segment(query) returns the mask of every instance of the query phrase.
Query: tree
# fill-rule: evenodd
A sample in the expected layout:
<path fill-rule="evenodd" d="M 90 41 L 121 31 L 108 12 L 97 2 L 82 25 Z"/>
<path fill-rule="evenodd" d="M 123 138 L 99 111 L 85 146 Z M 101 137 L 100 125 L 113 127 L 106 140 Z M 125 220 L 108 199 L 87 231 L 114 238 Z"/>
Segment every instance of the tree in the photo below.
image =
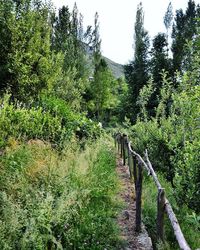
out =
<path fill-rule="evenodd" d="M 101 41 L 99 33 L 99 17 L 97 12 L 95 13 L 94 24 L 94 29 L 92 33 L 92 42 L 93 60 L 94 70 L 93 79 L 91 83 L 90 90 L 90 98 L 89 105 L 91 110 L 93 114 L 97 119 L 97 120 L 101 120 L 102 116 L 103 110 L 106 106 L 109 90 L 109 79 L 111 75 L 108 72 L 108 67 L 105 61 L 102 57 L 101 52 Z"/>
<path fill-rule="evenodd" d="M 168 6 L 167 10 L 164 17 L 164 24 L 167 31 L 167 54 L 169 51 L 169 46 L 168 48 L 169 40 L 169 30 L 172 24 L 173 16 L 173 11 L 171 1 Z"/>
<path fill-rule="evenodd" d="M 128 103 L 129 103 L 126 108 L 129 110 L 128 117 L 131 118 L 132 122 L 135 122 L 139 111 L 139 107 L 137 106 L 136 101 L 139 95 L 140 89 L 147 83 L 148 79 L 148 55 L 149 41 L 148 34 L 145 30 L 143 26 L 144 24 L 144 15 L 143 10 L 141 2 L 138 6 L 136 15 L 135 32 L 134 38 L 135 42 L 134 47 L 135 51 L 134 52 L 134 58 L 132 62 L 128 65 L 125 66 L 125 74 L 127 82 L 129 86 L 129 92 Z"/>
<path fill-rule="evenodd" d="M 9 55 L 11 52 L 11 47 L 12 49 L 11 43 L 12 35 L 11 30 L 9 26 L 9 21 L 12 17 L 12 11 L 14 10 L 14 6 L 12 2 L 13 1 L 0 1 L 0 51 L 0 93 L 4 92 L 9 87 L 12 76 L 12 75 L 9 71 L 8 62 L 9 64 Z"/>
<path fill-rule="evenodd" d="M 4 61 L 0 60 L 1 67 L 0 68 L 4 70 L 2 85 L 2 89 L 9 88 L 12 94 L 12 97 L 22 101 L 27 101 L 34 98 L 44 89 L 48 88 L 51 84 L 55 73 L 52 68 L 52 60 L 50 48 L 50 34 L 49 15 L 50 9 L 48 5 L 39 0 L 26 0 L 22 1 L 18 1 L 15 3 L 12 1 L 1 1 L 1 7 L 5 12 L 2 13 L 1 25 L 2 29 L 0 32 L 5 39 L 1 40 L 2 55 L 4 56 Z"/>
<path fill-rule="evenodd" d="M 78 12 L 77 6 L 75 3 L 72 13 L 70 13 L 68 6 L 63 6 L 59 11 L 58 15 L 55 19 L 54 30 L 52 41 L 53 41 L 52 47 L 56 52 L 62 51 L 64 54 L 64 62 L 63 69 L 66 73 L 70 69 L 76 68 L 77 72 L 77 79 L 83 77 L 87 71 L 86 64 L 86 56 L 85 41 L 89 35 L 88 31 L 84 33 L 83 29 L 83 25 L 82 23 L 83 19 L 82 15 Z"/>
<path fill-rule="evenodd" d="M 102 122 L 106 116 L 106 111 L 109 109 L 112 102 L 112 91 L 111 87 L 113 82 L 114 82 L 114 78 L 105 61 L 103 58 L 101 58 L 99 64 L 95 67 L 94 78 L 91 84 L 92 99 L 89 103 L 93 113 L 97 120 Z"/>
<path fill-rule="evenodd" d="M 93 59 L 94 67 L 98 67 L 99 62 L 100 64 L 101 56 L 101 41 L 99 33 L 99 20 L 98 22 L 99 16 L 97 12 L 95 14 L 94 25 L 94 29 L 92 35 L 93 39 L 92 40 Z"/>
<path fill-rule="evenodd" d="M 162 78 L 162 74 L 163 70 L 169 72 L 167 73 L 171 72 L 171 70 L 170 59 L 168 59 L 167 46 L 167 39 L 165 34 L 163 33 L 159 33 L 153 40 L 153 46 L 151 51 L 150 70 L 151 73 L 153 78 L 154 86 L 155 90 L 149 100 L 147 109 L 150 115 L 153 116 L 155 115 L 155 109 L 158 105 L 159 101 L 159 96 L 160 90 L 162 87 L 162 83 L 163 79 Z"/>
<path fill-rule="evenodd" d="M 196 34 L 197 36 L 197 19 L 196 19 L 198 12 L 197 12 L 195 3 L 193 0 L 189 0 L 187 8 L 185 14 L 182 9 L 176 11 L 175 22 L 173 25 L 172 37 L 173 41 L 172 43 L 173 63 L 174 71 L 179 70 L 177 71 L 182 71 L 183 67 L 183 61 L 185 56 L 187 52 L 187 42 L 191 41 Z"/>
<path fill-rule="evenodd" d="M 62 67 L 63 71 L 63 76 L 61 80 L 55 86 L 54 90 L 59 96 L 67 101 L 71 105 L 76 109 L 80 109 L 82 105 L 81 104 L 83 101 L 84 95 L 83 95 L 89 83 L 89 74 L 90 70 L 88 65 L 87 50 L 88 45 L 91 41 L 91 29 L 92 28 L 88 27 L 85 33 L 83 27 L 83 18 L 81 14 L 79 14 L 76 3 L 71 14 L 67 6 L 63 6 L 59 11 L 58 16 L 55 18 L 53 26 L 54 31 L 52 35 L 52 50 L 63 55 L 64 59 Z"/>
<path fill-rule="evenodd" d="M 99 31 L 99 18 L 98 13 L 95 13 L 94 24 L 94 28 L 92 34 L 92 54 L 93 58 L 92 62 L 93 66 L 93 78 L 91 78 L 91 83 L 88 89 L 86 98 L 88 103 L 89 115 L 102 122 L 106 120 L 108 122 L 110 118 L 111 111 L 116 105 L 114 102 L 115 97 L 115 92 L 114 90 L 117 86 L 117 80 L 113 77 L 112 73 L 109 69 L 107 64 L 101 53 L 101 41 Z"/>

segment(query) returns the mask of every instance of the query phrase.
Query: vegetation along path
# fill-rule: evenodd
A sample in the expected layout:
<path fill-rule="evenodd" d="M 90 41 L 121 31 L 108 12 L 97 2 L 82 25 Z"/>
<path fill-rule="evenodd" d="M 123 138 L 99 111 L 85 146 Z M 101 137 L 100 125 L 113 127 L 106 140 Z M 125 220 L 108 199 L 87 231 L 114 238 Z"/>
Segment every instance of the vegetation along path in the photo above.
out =
<path fill-rule="evenodd" d="M 135 234 L 135 201 L 134 186 L 130 181 L 128 168 L 118 159 L 116 168 L 116 153 L 110 133 L 121 131 L 132 142 L 127 149 L 121 151 L 123 156 L 129 156 L 132 149 L 147 160 L 148 156 L 159 181 L 156 185 L 142 168 L 137 157 L 137 171 L 139 178 L 135 178 L 137 184 L 137 216 L 137 230 L 141 218 L 147 229 L 156 250 L 161 249 L 174 250 L 179 249 L 177 238 L 174 233 L 177 223 L 172 223 L 175 213 L 185 239 L 191 249 L 200 249 L 200 165 L 199 160 L 200 146 L 200 5 L 193 0 L 189 0 L 185 9 L 175 10 L 170 2 L 163 20 L 167 32 L 157 34 L 152 40 L 144 25 L 145 11 L 141 3 L 137 6 L 133 38 L 133 54 L 129 56 L 131 60 L 125 65 L 121 65 L 102 55 L 99 15 L 95 13 L 93 26 L 83 23 L 83 17 L 75 4 L 73 9 L 63 5 L 58 11 L 53 7 L 53 0 L 0 0 L 0 250 L 111 250 L 146 249 L 144 233 Z M 117 50 L 121 55 L 126 47 L 122 46 Z M 134 163 L 136 154 L 132 154 L 130 163 Z M 123 149 L 125 140 L 121 140 Z M 162 249 L 163 241 L 166 247 Z M 109 14 L 115 13 L 110 9 Z"/>

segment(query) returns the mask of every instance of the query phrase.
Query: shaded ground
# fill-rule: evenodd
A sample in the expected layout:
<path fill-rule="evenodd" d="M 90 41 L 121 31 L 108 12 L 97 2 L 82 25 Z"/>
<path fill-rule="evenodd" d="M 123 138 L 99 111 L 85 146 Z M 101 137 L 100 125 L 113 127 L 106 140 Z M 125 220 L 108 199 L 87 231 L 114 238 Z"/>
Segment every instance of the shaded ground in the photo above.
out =
<path fill-rule="evenodd" d="M 143 225 L 143 230 L 139 234 L 135 232 L 135 198 L 134 187 L 133 189 L 134 184 L 130 182 L 128 166 L 123 166 L 122 159 L 118 158 L 117 161 L 117 172 L 121 180 L 122 189 L 119 194 L 120 198 L 125 204 L 125 206 L 123 210 L 120 214 L 118 218 L 118 224 L 120 225 L 121 231 L 121 237 L 127 245 L 121 250 L 130 250 L 134 249 L 141 250 L 148 250 L 152 249 L 152 246 L 150 238 L 149 238 L 147 233 Z"/>

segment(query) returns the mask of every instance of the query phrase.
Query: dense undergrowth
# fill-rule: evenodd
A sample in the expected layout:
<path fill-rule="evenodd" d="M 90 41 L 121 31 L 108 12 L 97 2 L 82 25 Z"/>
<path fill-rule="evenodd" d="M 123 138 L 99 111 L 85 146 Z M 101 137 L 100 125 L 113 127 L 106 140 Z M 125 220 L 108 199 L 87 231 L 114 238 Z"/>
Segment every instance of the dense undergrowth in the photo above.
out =
<path fill-rule="evenodd" d="M 77 113 L 72 111 L 64 100 L 54 97 L 42 97 L 38 104 L 33 103 L 31 107 L 23 103 L 15 102 L 16 103 L 10 102 L 10 95 L 5 95 L 3 99 L 0 100 L 0 114 L 1 118 L 0 123 L 0 148 L 4 149 L 8 141 L 9 137 L 13 137 L 19 140 L 39 139 L 47 141 L 54 145 L 54 147 L 61 149 L 63 148 L 65 143 L 68 141 L 75 135 L 81 140 L 86 139 L 94 139 L 98 137 L 101 133 L 101 129 L 98 123 L 86 118 L 85 114 Z"/>
<path fill-rule="evenodd" d="M 118 231 L 115 218 L 119 207 L 119 203 L 116 199 L 118 180 L 115 169 L 115 154 L 110 146 L 104 140 L 98 140 L 95 144 L 91 143 L 86 146 L 84 151 L 80 149 L 76 142 L 67 145 L 59 155 L 56 150 L 52 149 L 50 145 L 39 140 L 33 140 L 28 143 L 21 143 L 13 138 L 9 142 L 3 155 L 0 160 L 0 248 L 5 250 L 10 249 L 100 249 L 116 249 L 120 242 L 118 236 Z"/>

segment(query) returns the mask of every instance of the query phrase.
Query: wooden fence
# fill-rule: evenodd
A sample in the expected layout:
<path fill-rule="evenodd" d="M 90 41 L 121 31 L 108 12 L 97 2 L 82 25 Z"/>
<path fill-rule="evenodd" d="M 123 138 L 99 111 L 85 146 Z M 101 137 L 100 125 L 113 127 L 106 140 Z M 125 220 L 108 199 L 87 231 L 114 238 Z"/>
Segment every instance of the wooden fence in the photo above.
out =
<path fill-rule="evenodd" d="M 123 160 L 123 165 L 125 165 L 127 160 L 127 164 L 129 167 L 130 177 L 134 179 L 135 190 L 136 196 L 136 227 L 135 229 L 138 233 L 141 229 L 141 215 L 142 210 L 141 205 L 142 194 L 143 168 L 148 172 L 148 175 L 151 175 L 154 181 L 158 191 L 157 200 L 157 235 L 160 240 L 164 241 L 164 214 L 168 214 L 167 215 L 170 221 L 177 241 L 181 250 L 191 250 L 191 249 L 185 239 L 178 222 L 175 213 L 174 213 L 169 201 L 167 200 L 164 188 L 162 186 L 155 172 L 149 159 L 147 149 L 145 155 L 145 160 L 137 153 L 133 149 L 127 135 L 118 133 L 115 136 L 115 144 L 118 148 L 118 151 L 121 156 Z"/>

